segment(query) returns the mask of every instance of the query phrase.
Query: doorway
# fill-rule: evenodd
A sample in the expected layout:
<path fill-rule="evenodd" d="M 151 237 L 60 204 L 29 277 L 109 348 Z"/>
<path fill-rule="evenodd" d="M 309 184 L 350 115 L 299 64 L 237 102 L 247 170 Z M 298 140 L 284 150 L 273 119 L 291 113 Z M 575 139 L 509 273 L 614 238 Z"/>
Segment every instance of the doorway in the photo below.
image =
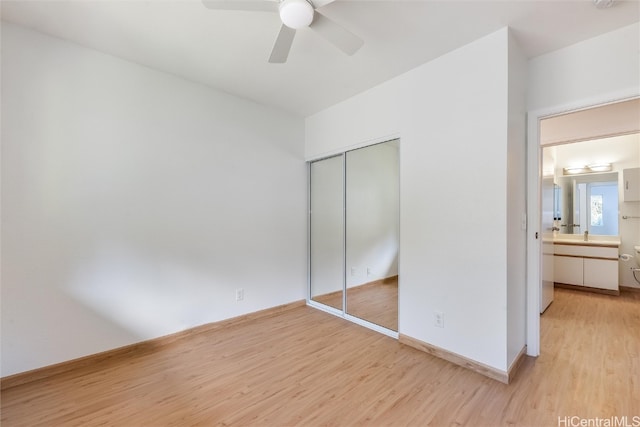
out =
<path fill-rule="evenodd" d="M 308 301 L 311 305 L 392 336 L 397 336 L 398 326 L 399 205 L 399 140 L 396 139 L 344 152 L 334 156 L 309 162 L 309 278 Z"/>
<path fill-rule="evenodd" d="M 529 113 L 528 134 L 528 168 L 527 185 L 529 203 L 527 213 L 529 222 L 527 245 L 527 354 L 531 356 L 538 356 L 540 352 L 540 311 L 542 303 L 543 281 L 548 279 L 550 273 L 544 263 L 543 236 L 555 230 L 543 221 L 547 209 L 543 211 L 544 190 L 543 147 L 561 144 L 575 143 L 592 139 L 631 134 L 640 132 L 640 99 L 637 94 L 625 99 L 612 101 L 604 99 L 600 102 L 590 106 L 578 105 L 568 108 L 567 106 Z M 551 218 L 556 215 L 556 211 L 552 211 Z"/>

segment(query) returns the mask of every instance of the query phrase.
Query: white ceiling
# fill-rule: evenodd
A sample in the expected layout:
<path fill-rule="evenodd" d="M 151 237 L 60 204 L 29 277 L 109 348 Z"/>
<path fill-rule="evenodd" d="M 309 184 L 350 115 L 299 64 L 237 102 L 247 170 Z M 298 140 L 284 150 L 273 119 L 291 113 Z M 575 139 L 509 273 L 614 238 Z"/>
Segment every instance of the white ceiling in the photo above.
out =
<path fill-rule="evenodd" d="M 636 22 L 640 21 L 640 1 L 617 1 L 611 9 L 596 9 L 591 0 L 569 0 L 435 1 L 431 0 L 387 1 L 338 0 L 322 8 L 323 13 L 366 40 L 364 47 L 350 58 L 308 29 L 298 31 L 286 64 L 269 64 L 267 60 L 280 27 L 279 15 L 270 13 L 209 10 L 198 0 L 71 0 L 59 1 L 1 0 L 2 19 L 18 24 L 197 82 L 302 116 L 310 115 L 507 25 L 511 27 L 528 57 L 534 57 Z"/>

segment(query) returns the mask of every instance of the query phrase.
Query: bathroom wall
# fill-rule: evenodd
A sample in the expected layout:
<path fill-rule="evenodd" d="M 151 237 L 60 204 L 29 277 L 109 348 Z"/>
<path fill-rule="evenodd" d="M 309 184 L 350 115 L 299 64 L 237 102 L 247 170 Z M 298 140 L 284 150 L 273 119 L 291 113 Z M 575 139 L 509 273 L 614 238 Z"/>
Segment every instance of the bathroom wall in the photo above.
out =
<path fill-rule="evenodd" d="M 640 167 L 640 134 L 626 137 L 635 140 L 636 154 L 626 160 L 615 165 L 615 170 L 619 171 L 619 192 L 620 210 L 619 231 L 621 239 L 620 253 L 635 255 L 634 246 L 640 245 L 640 201 L 630 202 L 625 202 L 623 194 L 624 183 L 623 178 L 623 169 Z M 631 268 L 640 266 L 635 262 L 635 258 L 629 261 L 620 261 L 619 266 L 619 273 L 620 285 L 629 287 L 640 288 L 640 284 L 634 277 Z M 622 216 L 632 216 L 637 218 L 622 219 Z M 640 271 L 636 275 L 640 280 Z"/>

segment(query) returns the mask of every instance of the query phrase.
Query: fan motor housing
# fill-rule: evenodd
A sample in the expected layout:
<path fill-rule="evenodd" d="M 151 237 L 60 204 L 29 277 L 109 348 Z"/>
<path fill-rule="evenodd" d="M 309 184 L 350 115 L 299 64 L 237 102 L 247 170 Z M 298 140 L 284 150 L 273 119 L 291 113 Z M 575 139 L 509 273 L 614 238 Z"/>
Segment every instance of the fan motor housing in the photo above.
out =
<path fill-rule="evenodd" d="M 312 23 L 314 15 L 314 8 L 307 0 L 285 0 L 280 3 L 279 10 L 280 17 L 284 25 L 293 29 L 299 29 L 307 27 Z"/>

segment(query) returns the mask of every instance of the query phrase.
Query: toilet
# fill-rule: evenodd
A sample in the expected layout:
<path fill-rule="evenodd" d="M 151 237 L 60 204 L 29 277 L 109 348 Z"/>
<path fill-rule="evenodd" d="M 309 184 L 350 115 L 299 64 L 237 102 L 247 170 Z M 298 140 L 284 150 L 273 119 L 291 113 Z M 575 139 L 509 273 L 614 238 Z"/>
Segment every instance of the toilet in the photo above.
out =
<path fill-rule="evenodd" d="M 634 246 L 635 256 L 636 263 L 637 263 L 640 268 L 640 246 Z"/>

